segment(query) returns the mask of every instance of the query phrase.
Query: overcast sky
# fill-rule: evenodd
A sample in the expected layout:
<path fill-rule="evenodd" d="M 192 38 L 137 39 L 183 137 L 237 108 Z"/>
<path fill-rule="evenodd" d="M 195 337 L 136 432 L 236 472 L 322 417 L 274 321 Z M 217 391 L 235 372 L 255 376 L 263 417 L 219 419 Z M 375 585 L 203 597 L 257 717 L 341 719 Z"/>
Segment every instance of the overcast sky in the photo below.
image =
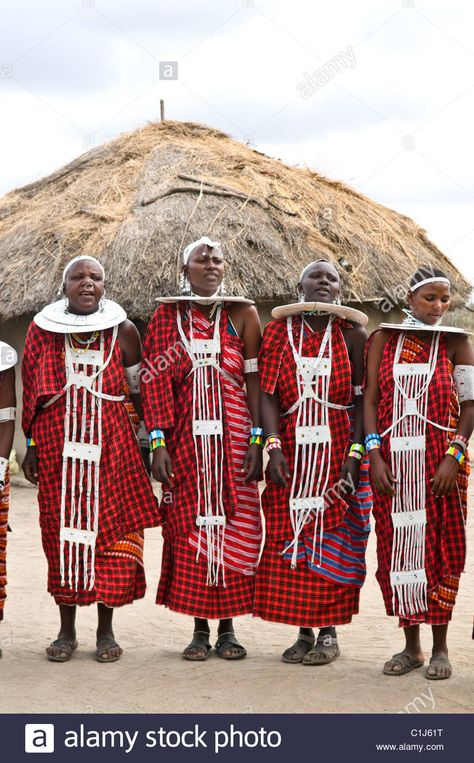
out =
<path fill-rule="evenodd" d="M 0 194 L 51 172 L 92 146 L 159 118 L 159 100 L 164 97 L 167 118 L 199 121 L 217 127 L 269 154 L 344 181 L 374 199 L 414 218 L 470 279 L 474 281 L 474 169 L 472 144 L 474 107 L 474 5 L 466 0 L 339 0 L 332 1 L 284 0 L 127 0 L 0 0 L 0 96 L 2 108 L 0 124 Z M 177 62 L 177 80 L 160 79 L 160 62 Z"/>

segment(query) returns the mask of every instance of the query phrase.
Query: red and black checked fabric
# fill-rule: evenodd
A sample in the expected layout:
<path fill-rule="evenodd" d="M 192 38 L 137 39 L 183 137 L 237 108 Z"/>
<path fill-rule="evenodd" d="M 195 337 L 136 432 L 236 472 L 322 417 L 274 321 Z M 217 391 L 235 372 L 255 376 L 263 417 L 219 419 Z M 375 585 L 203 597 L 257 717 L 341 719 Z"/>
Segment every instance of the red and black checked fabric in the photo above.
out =
<path fill-rule="evenodd" d="M 296 377 L 296 365 L 288 338 L 286 321 L 276 320 L 269 323 L 265 329 L 259 360 L 259 367 L 261 390 L 269 394 L 278 393 L 281 412 L 286 412 L 298 399 L 298 387 Z M 285 488 L 268 481 L 262 496 L 262 504 L 266 525 L 266 537 L 275 540 L 287 541 L 293 537 L 289 508 L 290 483 Z M 336 317 L 332 331 L 332 366 L 329 389 L 329 401 L 336 404 L 350 405 L 352 392 L 352 380 L 351 366 L 341 328 L 345 323 Z M 333 487 L 339 481 L 341 468 L 346 455 L 349 440 L 350 424 L 347 411 L 329 409 L 329 422 L 332 441 L 328 488 Z M 295 431 L 298 413 L 296 409 L 292 414 L 280 417 L 280 435 L 282 442 L 282 449 L 288 463 L 290 474 L 293 475 L 295 459 Z M 348 506 L 340 495 L 332 495 L 325 512 L 324 527 L 328 529 L 340 525 Z M 317 357 L 325 330 L 315 332 L 305 329 L 301 355 Z M 293 318 L 293 334 L 295 346 L 299 347 L 301 317 Z M 305 526 L 305 534 L 312 536 L 314 531 L 314 519 Z"/>
<path fill-rule="evenodd" d="M 6 557 L 7 543 L 8 521 L 10 485 L 9 470 L 7 466 L 5 477 L 5 483 L 3 491 L 0 492 L 0 621 L 3 620 L 6 595 L 7 574 L 6 569 Z"/>
<path fill-rule="evenodd" d="M 255 576 L 242 574 L 230 569 L 225 569 L 226 587 L 206 585 L 207 575 L 207 562 L 203 554 L 196 562 L 196 552 L 185 537 L 176 537 L 172 541 L 165 539 L 163 547 L 162 567 L 156 602 L 165 606 L 172 610 L 195 617 L 213 619 L 231 618 L 252 612 L 255 583 Z"/>
<path fill-rule="evenodd" d="M 27 335 L 22 369 L 23 383 L 23 424 L 25 433 L 30 430 L 37 444 L 39 489 L 40 523 L 42 527 L 59 530 L 62 462 L 64 435 L 65 394 L 45 410 L 39 406 L 51 397 L 62 391 L 65 381 L 64 354 L 64 336 L 41 330 L 32 322 Z M 102 400 L 102 449 L 100 469 L 99 526 L 97 549 L 99 553 L 129 533 L 158 525 L 160 521 L 158 506 L 143 464 L 137 440 L 124 402 Z M 116 342 L 111 360 L 103 374 L 103 393 L 120 397 L 124 392 L 125 376 L 120 347 Z M 112 328 L 105 331 L 105 358 L 110 350 Z M 82 411 L 78 410 L 78 429 L 81 422 Z M 90 348 L 99 350 L 99 339 Z"/>
<path fill-rule="evenodd" d="M 43 548 L 48 562 L 48 577 L 47 590 L 54 598 L 56 604 L 85 606 L 96 603 L 102 603 L 111 608 L 123 606 L 144 597 L 146 590 L 145 572 L 138 558 L 143 548 L 143 536 L 138 533 L 130 533 L 116 545 L 117 551 L 113 545 L 95 557 L 95 584 L 92 590 L 84 590 L 81 584 L 83 577 L 82 558 L 79 567 L 79 587 L 77 592 L 66 586 L 61 586 L 60 571 L 59 540 L 57 531 L 47 527 L 41 527 Z"/>
<path fill-rule="evenodd" d="M 433 477 L 439 464 L 443 460 L 451 435 L 427 423 L 426 432 L 426 511 L 427 517 L 425 551 L 425 566 L 428 582 L 429 612 L 411 616 L 403 623 L 414 624 L 421 622 L 440 624 L 450 621 L 450 613 L 440 607 L 430 595 L 446 578 L 459 576 L 464 567 L 466 550 L 464 525 L 467 507 L 467 481 L 470 470 L 468 457 L 458 471 L 458 488 L 447 496 L 436 498 L 432 494 L 430 481 Z M 459 406 L 453 379 L 453 366 L 447 355 L 445 338 L 441 334 L 437 364 L 429 389 L 427 418 L 444 426 L 457 427 L 459 416 Z M 376 575 L 383 594 L 387 614 L 394 615 L 390 578 L 393 529 L 391 518 L 392 498 L 374 491 L 374 505 L 373 512 L 376 524 L 378 569 Z M 394 391 L 393 367 L 399 332 L 393 331 L 385 346 L 379 369 L 380 400 L 378 410 L 378 432 L 384 432 L 392 423 Z M 428 363 L 430 346 L 411 333 L 405 339 L 400 362 Z M 383 438 L 382 456 L 390 464 L 390 434 Z"/>
<path fill-rule="evenodd" d="M 317 575 L 309 569 L 306 563 L 298 564 L 296 569 L 292 569 L 289 563 L 282 559 L 280 543 L 267 538 L 265 544 L 256 577 L 256 588 L 253 615 L 266 620 L 294 625 L 300 627 L 318 627 L 335 626 L 351 622 L 352 616 L 358 613 L 360 588 L 343 584 L 339 585 Z"/>
<path fill-rule="evenodd" d="M 158 428 L 165 429 L 167 447 L 172 461 L 174 477 L 172 490 L 165 489 L 161 508 L 166 519 L 167 537 L 173 540 L 179 537 L 185 537 L 197 549 L 196 515 L 198 508 L 197 478 L 195 448 L 192 431 L 193 412 L 192 407 L 193 377 L 191 359 L 178 342 L 176 323 L 176 311 L 180 308 L 185 334 L 189 338 L 189 306 L 171 305 L 159 306 L 150 324 L 144 346 L 144 372 L 142 376 L 142 396 L 147 429 Z M 229 332 L 228 315 L 224 307 L 221 314 L 220 325 L 221 352 L 220 367 L 235 380 L 236 385 L 222 375 L 220 379 L 222 393 L 224 446 L 223 485 L 223 502 L 227 520 L 225 533 L 224 562 L 226 569 L 254 572 L 257 564 L 261 541 L 260 507 L 256 482 L 245 486 L 240 470 L 248 445 L 251 423 L 244 387 L 244 372 L 243 343 L 241 338 Z M 208 321 L 198 308 L 192 305 L 194 338 L 209 339 L 214 335 L 214 324 Z M 159 369 L 161 360 L 167 356 L 171 361 L 160 371 L 152 373 L 152 368 Z M 206 537 L 201 533 L 201 550 L 206 555 Z M 173 358 L 170 347 L 175 347 Z M 208 393 L 211 401 L 212 389 Z"/>
<path fill-rule="evenodd" d="M 54 594 L 59 575 L 59 547 L 62 457 L 64 438 L 65 394 L 48 408 L 41 407 L 44 402 L 62 391 L 65 383 L 64 336 L 44 331 L 32 323 L 27 336 L 22 368 L 23 384 L 23 424 L 25 432 L 31 432 L 37 444 L 39 487 L 40 524 L 43 535 L 43 546 L 48 558 L 50 591 Z M 99 528 L 96 546 L 97 558 L 106 549 L 125 538 L 129 533 L 141 533 L 144 528 L 157 526 L 160 522 L 159 508 L 144 467 L 134 429 L 126 408 L 126 401 L 114 401 L 102 400 L 102 448 L 100 469 Z M 127 385 L 120 347 L 116 342 L 111 360 L 103 374 L 103 393 L 120 397 Z M 117 584 L 123 587 L 120 577 L 121 562 L 125 572 L 131 560 L 116 559 L 106 561 L 116 571 L 109 581 L 110 586 Z M 105 331 L 105 358 L 110 350 L 112 333 L 111 329 Z M 77 596 L 66 584 L 61 590 L 62 596 Z M 84 592 L 85 601 L 97 601 L 96 592 Z M 80 428 L 83 409 L 79 406 L 78 423 Z M 99 339 L 90 348 L 99 350 Z M 88 407 L 86 427 L 89 423 L 90 411 Z M 86 517 L 82 516 L 82 526 L 86 526 Z M 108 600 L 114 599 L 112 590 Z"/>

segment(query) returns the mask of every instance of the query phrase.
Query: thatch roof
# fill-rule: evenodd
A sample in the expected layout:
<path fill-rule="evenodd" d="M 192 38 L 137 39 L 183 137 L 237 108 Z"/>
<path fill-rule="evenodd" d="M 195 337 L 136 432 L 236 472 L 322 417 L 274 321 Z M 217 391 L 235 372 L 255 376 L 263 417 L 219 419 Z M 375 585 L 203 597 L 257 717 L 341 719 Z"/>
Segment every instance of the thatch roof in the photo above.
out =
<path fill-rule="evenodd" d="M 198 124 L 167 121 L 146 126 L 93 149 L 51 175 L 7 194 L 0 201 L 0 317 L 7 318 L 37 310 L 55 297 L 65 262 L 77 254 L 91 254 L 101 259 L 107 272 L 107 294 L 121 302 L 131 317 L 148 318 L 155 306 L 154 297 L 176 293 L 178 256 L 184 245 L 205 233 L 222 242 L 227 264 L 226 282 L 229 293 L 243 293 L 257 300 L 289 299 L 293 294 L 301 267 L 317 256 L 326 256 L 337 263 L 346 260 L 351 271 L 345 298 L 362 302 L 394 295 L 418 265 L 429 262 L 445 271 L 451 278 L 462 301 L 470 291 L 469 284 L 412 220 L 374 202 L 342 184 L 305 169 L 290 167 L 226 136 L 220 132 Z"/>

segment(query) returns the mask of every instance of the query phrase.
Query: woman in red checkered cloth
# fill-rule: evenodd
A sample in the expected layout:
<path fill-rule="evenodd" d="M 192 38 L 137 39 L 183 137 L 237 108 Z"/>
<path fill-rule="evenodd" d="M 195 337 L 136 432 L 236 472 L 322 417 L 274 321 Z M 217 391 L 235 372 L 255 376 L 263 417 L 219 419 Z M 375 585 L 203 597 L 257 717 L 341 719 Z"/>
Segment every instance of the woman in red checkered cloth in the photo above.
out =
<path fill-rule="evenodd" d="M 14 367 L 17 361 L 17 356 L 15 350 L 7 344 L 0 341 L 0 623 L 3 619 L 5 599 L 6 599 L 6 556 L 10 484 L 9 477 L 9 457 L 13 442 L 15 423 L 16 406 L 15 385 L 15 374 Z M 0 648 L 0 658 L 2 653 Z"/>
<path fill-rule="evenodd" d="M 22 367 L 23 385 L 23 427 L 28 445 L 23 467 L 26 478 L 39 487 L 40 522 L 43 546 L 48 562 L 48 589 L 58 605 L 61 623 L 58 638 L 46 649 L 49 660 L 61 662 L 69 660 L 77 646 L 75 622 L 76 606 L 98 603 L 96 658 L 99 662 L 114 662 L 121 656 L 122 650 L 115 639 L 112 624 L 113 610 L 145 595 L 145 577 L 143 567 L 143 528 L 159 525 L 159 510 L 141 456 L 136 431 L 127 407 L 131 399 L 140 413 L 138 377 L 141 349 L 138 332 L 119 305 L 104 297 L 104 270 L 98 261 L 90 257 L 78 257 L 70 262 L 63 274 L 64 298 L 44 308 L 35 318 L 28 330 Z"/>
<path fill-rule="evenodd" d="M 261 476 L 262 457 L 257 359 L 261 338 L 260 322 L 253 303 L 243 298 L 223 296 L 224 259 L 219 244 L 205 236 L 187 246 L 183 254 L 182 296 L 164 299 L 153 315 L 144 343 L 144 368 L 142 374 L 142 390 L 145 420 L 153 453 L 152 474 L 163 486 L 162 510 L 165 516 L 162 569 L 156 603 L 194 617 L 194 635 L 182 656 L 188 660 L 205 660 L 211 651 L 209 619 L 219 619 L 215 650 L 223 659 L 240 659 L 247 653 L 235 636 L 232 617 L 252 612 L 255 574 L 261 542 L 260 508 L 257 481 Z"/>
<path fill-rule="evenodd" d="M 427 266 L 417 271 L 411 280 L 408 297 L 411 312 L 402 325 L 381 324 L 383 328 L 372 335 L 368 352 L 365 424 L 367 433 L 376 526 L 378 566 L 377 577 L 383 594 L 387 615 L 397 615 L 405 636 L 405 647 L 384 665 L 384 674 L 399 676 L 423 665 L 424 659 L 420 639 L 420 623 L 431 625 L 433 638 L 432 654 L 426 674 L 427 679 L 447 679 L 453 672 L 448 656 L 447 633 L 465 560 L 465 529 L 469 464 L 467 444 L 474 426 L 474 353 L 468 337 L 460 330 L 439 325 L 451 302 L 450 282 L 442 272 Z"/>
<path fill-rule="evenodd" d="M 283 652 L 282 661 L 314 666 L 328 664 L 340 654 L 335 626 L 349 622 L 358 609 L 360 588 L 365 578 L 365 550 L 369 529 L 371 497 L 367 479 L 367 466 L 363 461 L 363 419 L 361 386 L 363 375 L 366 315 L 337 304 L 340 286 L 339 273 L 328 260 L 318 260 L 308 265 L 302 272 L 298 286 L 300 304 L 277 308 L 272 312 L 275 318 L 266 327 L 259 359 L 263 425 L 266 433 L 269 458 L 262 502 L 265 519 L 266 539 L 257 575 L 254 614 L 263 619 L 300 626 L 297 641 Z M 351 423 L 348 412 L 353 407 L 353 443 L 350 448 Z M 320 628 L 317 639 L 312 628 Z"/>

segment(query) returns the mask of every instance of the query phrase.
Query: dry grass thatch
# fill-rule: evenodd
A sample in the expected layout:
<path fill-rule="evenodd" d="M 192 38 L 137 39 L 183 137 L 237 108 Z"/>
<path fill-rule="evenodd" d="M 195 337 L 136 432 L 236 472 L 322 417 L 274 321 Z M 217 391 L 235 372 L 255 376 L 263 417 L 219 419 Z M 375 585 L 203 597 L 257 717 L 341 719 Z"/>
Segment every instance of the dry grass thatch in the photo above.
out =
<path fill-rule="evenodd" d="M 120 301 L 132 317 L 147 319 L 153 309 L 155 296 L 176 293 L 178 256 L 184 244 L 206 233 L 221 242 L 226 255 L 228 292 L 245 294 L 257 300 L 287 299 L 293 295 L 300 268 L 317 256 L 326 256 L 335 262 L 347 260 L 346 299 L 362 302 L 400 293 L 399 287 L 419 265 L 429 262 L 447 272 L 463 302 L 470 290 L 469 284 L 412 220 L 369 200 L 343 184 L 304 169 L 287 166 L 227 137 L 221 132 L 193 123 L 165 122 L 148 125 L 91 150 L 53 174 L 4 196 L 0 203 L 0 316 L 7 318 L 34 311 L 55 297 L 64 264 L 76 254 L 91 254 L 102 260 L 108 276 L 108 295 Z"/>

